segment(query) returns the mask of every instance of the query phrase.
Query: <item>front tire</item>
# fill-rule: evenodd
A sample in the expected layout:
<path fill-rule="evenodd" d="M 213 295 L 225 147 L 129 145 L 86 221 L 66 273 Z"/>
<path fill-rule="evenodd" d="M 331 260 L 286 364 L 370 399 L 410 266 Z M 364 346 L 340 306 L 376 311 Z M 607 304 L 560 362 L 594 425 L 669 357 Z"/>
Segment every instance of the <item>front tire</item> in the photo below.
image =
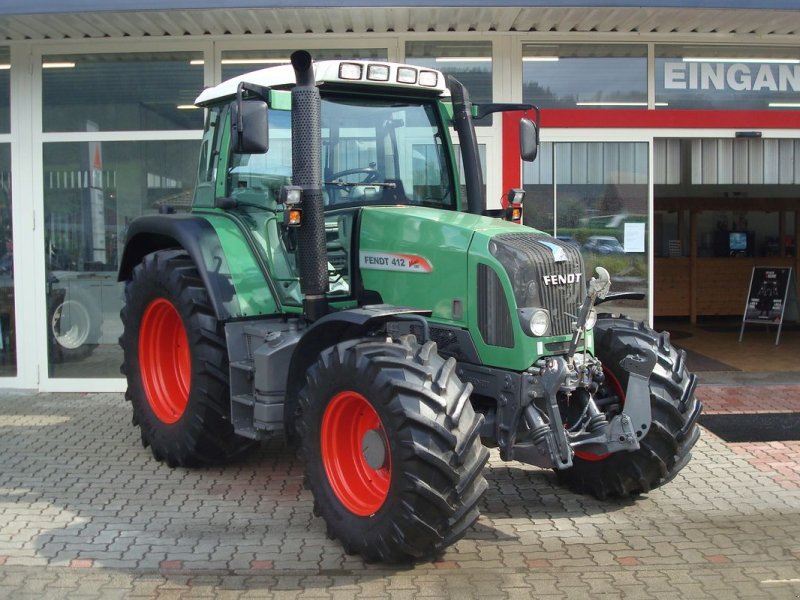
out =
<path fill-rule="evenodd" d="M 208 294 L 190 257 L 183 250 L 162 250 L 147 255 L 135 268 L 125 287 L 125 303 L 121 312 L 124 331 L 120 341 L 124 354 L 123 373 L 127 375 L 128 385 L 127 397 L 133 404 L 133 423 L 140 426 L 143 446 L 150 447 L 155 458 L 172 466 L 198 466 L 225 462 L 242 451 L 247 445 L 245 440 L 235 435 L 229 419 L 230 399 L 227 349 L 222 324 L 218 322 L 211 307 Z"/>
<path fill-rule="evenodd" d="M 364 340 L 346 341 L 324 351 L 308 372 L 306 385 L 299 396 L 301 414 L 297 423 L 316 513 L 326 521 L 329 537 L 340 539 L 347 552 L 361 554 L 366 560 L 395 563 L 429 558 L 462 537 L 479 516 L 478 504 L 488 485 L 481 472 L 489 453 L 480 443 L 479 430 L 483 418 L 475 414 L 469 401 L 471 385 L 461 383 L 455 374 L 455 360 L 440 358 L 432 341 L 421 346 L 406 337 L 399 343 Z"/>
<path fill-rule="evenodd" d="M 594 328 L 596 356 L 602 361 L 607 380 L 598 395 L 600 401 L 605 397 L 616 396 L 619 400 L 606 405 L 608 421 L 621 410 L 630 374 L 619 365 L 626 356 L 637 353 L 637 348 L 650 348 L 657 352 L 657 361 L 649 380 L 652 423 L 647 435 L 640 441 L 640 448 L 634 452 L 622 451 L 605 455 L 595 455 L 577 452 L 571 468 L 557 472 L 559 478 L 577 493 L 589 493 L 601 499 L 611 496 L 625 497 L 648 492 L 670 481 L 689 462 L 691 449 L 699 437 L 700 431 L 697 422 L 703 405 L 693 395 L 697 380 L 685 367 L 685 353 L 671 346 L 668 333 L 658 333 L 645 325 L 626 318 L 599 318 Z"/>

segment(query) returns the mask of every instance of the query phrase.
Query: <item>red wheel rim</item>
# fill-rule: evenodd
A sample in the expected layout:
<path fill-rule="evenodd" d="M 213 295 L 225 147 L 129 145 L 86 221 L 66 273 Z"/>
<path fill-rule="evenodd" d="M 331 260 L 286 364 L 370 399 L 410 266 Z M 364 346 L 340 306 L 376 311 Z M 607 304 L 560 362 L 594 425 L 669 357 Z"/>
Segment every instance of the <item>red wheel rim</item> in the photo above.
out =
<path fill-rule="evenodd" d="M 613 392 L 616 395 L 620 398 L 621 406 L 624 406 L 625 398 L 625 394 L 621 384 L 617 377 L 609 369 L 604 366 L 603 369 L 607 384 Z M 584 451 L 576 451 L 574 456 L 587 461 L 600 461 L 605 459 L 611 455 L 611 453 L 597 454 Z"/>
<path fill-rule="evenodd" d="M 321 431 L 321 447 L 322 461 L 333 492 L 346 509 L 359 516 L 370 516 L 379 510 L 387 498 L 391 480 L 391 463 L 389 451 L 386 447 L 386 434 L 378 414 L 366 398 L 355 391 L 343 391 L 333 396 L 323 415 Z M 369 464 L 362 446 L 370 432 L 377 432 L 384 445 L 384 461 L 381 467 L 375 468 Z"/>
<path fill-rule="evenodd" d="M 177 422 L 185 411 L 188 401 L 191 378 L 191 359 L 186 331 L 182 319 L 172 303 L 165 299 L 159 298 L 150 303 L 145 312 L 141 322 L 139 340 L 139 362 L 142 381 L 145 393 L 150 406 L 157 418 L 168 425 Z"/>

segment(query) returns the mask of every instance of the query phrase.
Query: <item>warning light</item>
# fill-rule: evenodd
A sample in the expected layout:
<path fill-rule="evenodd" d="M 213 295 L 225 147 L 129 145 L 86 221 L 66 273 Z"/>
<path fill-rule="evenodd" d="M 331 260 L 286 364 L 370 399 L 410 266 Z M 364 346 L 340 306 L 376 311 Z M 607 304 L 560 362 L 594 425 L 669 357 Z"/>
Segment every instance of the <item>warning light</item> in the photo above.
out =
<path fill-rule="evenodd" d="M 287 214 L 286 223 L 288 226 L 297 227 L 301 225 L 302 217 L 302 209 L 294 208 L 289 210 Z"/>

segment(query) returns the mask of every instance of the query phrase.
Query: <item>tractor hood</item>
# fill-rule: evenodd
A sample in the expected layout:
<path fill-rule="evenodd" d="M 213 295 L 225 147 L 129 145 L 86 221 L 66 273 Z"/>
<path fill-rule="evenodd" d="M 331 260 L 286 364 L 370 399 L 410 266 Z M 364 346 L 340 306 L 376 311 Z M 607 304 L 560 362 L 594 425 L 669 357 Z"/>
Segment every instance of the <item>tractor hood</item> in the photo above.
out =
<path fill-rule="evenodd" d="M 484 364 L 523 371 L 550 348 L 557 349 L 571 338 L 576 315 L 585 293 L 584 269 L 579 249 L 536 230 L 497 219 L 465 213 L 435 210 L 422 207 L 365 207 L 361 212 L 357 263 L 365 292 L 376 292 L 384 303 L 433 310 L 432 321 L 469 330 Z M 526 327 L 528 313 L 537 309 L 546 309 L 551 323 L 544 337 L 534 337 Z"/>
<path fill-rule="evenodd" d="M 397 305 L 431 309 L 435 319 L 466 327 L 470 291 L 469 282 L 476 280 L 469 273 L 469 251 L 474 239 L 487 240 L 498 235 L 519 232 L 520 226 L 497 219 L 459 212 L 437 210 L 423 207 L 400 206 L 396 207 L 366 207 L 362 209 L 360 219 L 359 253 L 357 260 L 365 290 L 378 292 L 384 302 Z"/>

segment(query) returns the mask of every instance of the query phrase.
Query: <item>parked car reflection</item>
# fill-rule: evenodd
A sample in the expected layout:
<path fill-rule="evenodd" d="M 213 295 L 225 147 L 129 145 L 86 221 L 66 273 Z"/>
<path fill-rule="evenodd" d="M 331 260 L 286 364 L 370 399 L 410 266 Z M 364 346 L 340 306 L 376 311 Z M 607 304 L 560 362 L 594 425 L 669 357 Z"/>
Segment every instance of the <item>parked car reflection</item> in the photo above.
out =
<path fill-rule="evenodd" d="M 590 236 L 582 246 L 582 251 L 585 253 L 589 253 L 603 255 L 620 254 L 624 254 L 624 249 L 622 245 L 615 237 L 609 236 Z"/>

